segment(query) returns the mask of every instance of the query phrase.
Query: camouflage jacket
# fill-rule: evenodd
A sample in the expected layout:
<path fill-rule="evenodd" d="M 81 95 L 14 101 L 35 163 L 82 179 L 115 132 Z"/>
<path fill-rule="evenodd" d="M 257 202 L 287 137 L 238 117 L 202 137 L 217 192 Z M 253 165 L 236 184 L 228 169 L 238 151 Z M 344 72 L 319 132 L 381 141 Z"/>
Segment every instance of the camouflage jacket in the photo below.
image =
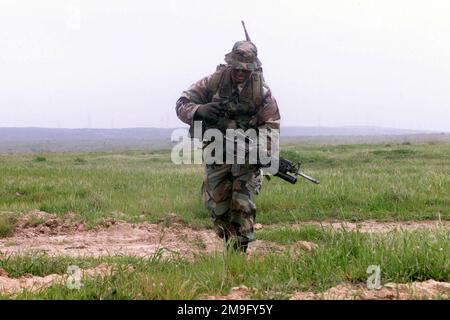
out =
<path fill-rule="evenodd" d="M 184 91 L 176 103 L 176 113 L 180 120 L 192 127 L 195 119 L 195 114 L 199 106 L 213 101 L 221 89 L 222 81 L 217 81 L 217 77 L 230 70 L 228 66 L 220 65 L 216 72 L 200 80 Z M 260 78 L 262 81 L 261 99 L 258 99 L 255 114 L 252 120 L 252 126 L 256 129 L 280 129 L 280 116 L 276 100 L 272 95 L 271 91 L 265 82 L 262 76 L 262 72 L 260 72 Z M 251 79 L 243 86 L 248 86 L 247 91 L 254 87 L 248 85 Z M 241 87 L 240 93 L 244 91 Z M 236 87 L 234 90 L 238 90 Z"/>

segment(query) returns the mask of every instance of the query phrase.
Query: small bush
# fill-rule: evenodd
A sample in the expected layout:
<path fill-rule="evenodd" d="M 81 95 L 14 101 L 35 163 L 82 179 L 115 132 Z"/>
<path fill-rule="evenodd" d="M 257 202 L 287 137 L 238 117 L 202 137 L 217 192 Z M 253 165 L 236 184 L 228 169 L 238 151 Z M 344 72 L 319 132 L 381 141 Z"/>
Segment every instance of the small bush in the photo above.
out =
<path fill-rule="evenodd" d="M 40 156 L 36 156 L 33 160 L 35 162 L 44 162 L 48 160 L 44 157 Z"/>
<path fill-rule="evenodd" d="M 77 163 L 81 164 L 82 163 L 86 163 L 86 160 L 83 158 L 78 157 L 74 159 L 74 162 Z"/>
<path fill-rule="evenodd" d="M 2 213 L 4 214 L 0 214 L 0 238 L 6 237 L 7 236 L 11 234 L 14 230 L 16 226 L 17 219 L 10 213 Z"/>

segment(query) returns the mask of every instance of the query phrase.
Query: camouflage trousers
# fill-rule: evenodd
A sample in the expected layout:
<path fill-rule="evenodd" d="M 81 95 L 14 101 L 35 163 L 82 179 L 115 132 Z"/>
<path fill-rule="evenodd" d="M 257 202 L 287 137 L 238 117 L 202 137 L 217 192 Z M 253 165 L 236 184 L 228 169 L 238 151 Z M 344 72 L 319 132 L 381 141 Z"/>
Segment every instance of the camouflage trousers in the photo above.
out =
<path fill-rule="evenodd" d="M 206 208 L 210 210 L 215 229 L 218 236 L 226 240 L 231 239 L 242 245 L 254 240 L 254 226 L 256 214 L 256 206 L 253 201 L 253 194 L 257 194 L 260 192 L 262 181 L 261 171 L 254 166 L 248 165 L 233 166 L 229 164 L 215 164 L 211 165 L 206 165 L 202 191 L 203 202 Z"/>

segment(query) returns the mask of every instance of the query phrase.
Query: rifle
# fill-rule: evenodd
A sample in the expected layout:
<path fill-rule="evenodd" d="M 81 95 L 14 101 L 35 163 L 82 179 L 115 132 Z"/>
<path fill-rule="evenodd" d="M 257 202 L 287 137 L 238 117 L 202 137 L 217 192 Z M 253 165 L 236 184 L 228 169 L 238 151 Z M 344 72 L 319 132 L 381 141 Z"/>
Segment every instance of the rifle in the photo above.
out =
<path fill-rule="evenodd" d="M 295 164 L 288 160 L 280 156 L 279 161 L 279 169 L 275 176 L 277 176 L 290 183 L 295 184 L 297 180 L 297 176 L 300 176 L 304 178 L 313 183 L 317 184 L 321 183 L 316 179 L 311 177 L 301 172 L 300 171 L 300 161 L 296 164 Z M 292 175 L 288 174 L 291 173 Z"/>
<path fill-rule="evenodd" d="M 279 157 L 278 161 L 279 165 L 278 172 L 274 175 L 294 185 L 297 181 L 297 177 L 299 176 L 307 180 L 316 184 L 320 184 L 320 181 L 316 179 L 301 172 L 300 170 L 301 162 L 294 163 L 289 160 L 282 157 Z M 236 132 L 236 138 L 240 138 L 249 143 L 253 143 L 253 140 L 247 136 L 243 135 L 242 133 Z M 259 162 L 255 165 L 259 167 L 259 168 L 270 167 L 270 163 L 265 165 L 264 165 Z M 234 144 L 236 140 L 232 140 L 224 134 L 225 139 L 232 142 Z M 249 154 L 249 150 L 246 147 L 245 152 L 246 156 Z M 266 176 L 269 180 L 270 180 L 270 176 Z M 239 147 L 239 144 L 236 145 Z"/>

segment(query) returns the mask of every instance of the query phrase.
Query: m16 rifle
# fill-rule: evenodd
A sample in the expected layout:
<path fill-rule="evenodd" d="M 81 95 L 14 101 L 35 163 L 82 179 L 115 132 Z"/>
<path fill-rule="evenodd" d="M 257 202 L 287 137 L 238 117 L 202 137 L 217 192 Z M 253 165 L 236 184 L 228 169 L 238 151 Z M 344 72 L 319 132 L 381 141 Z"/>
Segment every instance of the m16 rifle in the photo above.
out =
<path fill-rule="evenodd" d="M 288 160 L 284 158 L 280 157 L 279 160 L 279 169 L 275 176 L 282 178 L 282 179 L 291 183 L 294 184 L 297 182 L 297 176 L 300 176 L 304 178 L 313 183 L 317 184 L 321 183 L 316 179 L 311 177 L 305 174 L 300 171 L 300 162 L 299 162 L 295 164 Z"/>
<path fill-rule="evenodd" d="M 274 175 L 294 185 L 297 181 L 297 177 L 299 176 L 307 180 L 316 184 L 320 184 L 320 181 L 300 171 L 301 162 L 294 163 L 291 161 L 282 157 L 276 158 L 272 156 L 272 161 L 277 161 L 279 165 L 278 170 Z M 236 139 L 242 139 L 245 143 L 245 150 L 240 149 L 243 146 L 239 143 L 235 144 L 236 140 L 232 139 L 225 135 L 225 140 L 232 142 L 237 148 L 244 152 L 247 159 L 250 152 L 248 146 L 254 143 L 252 139 L 241 132 L 237 130 L 234 134 Z M 262 164 L 258 159 L 256 166 L 262 168 L 269 168 L 271 165 L 271 163 L 266 164 Z M 269 180 L 270 180 L 270 176 L 266 176 Z"/>

